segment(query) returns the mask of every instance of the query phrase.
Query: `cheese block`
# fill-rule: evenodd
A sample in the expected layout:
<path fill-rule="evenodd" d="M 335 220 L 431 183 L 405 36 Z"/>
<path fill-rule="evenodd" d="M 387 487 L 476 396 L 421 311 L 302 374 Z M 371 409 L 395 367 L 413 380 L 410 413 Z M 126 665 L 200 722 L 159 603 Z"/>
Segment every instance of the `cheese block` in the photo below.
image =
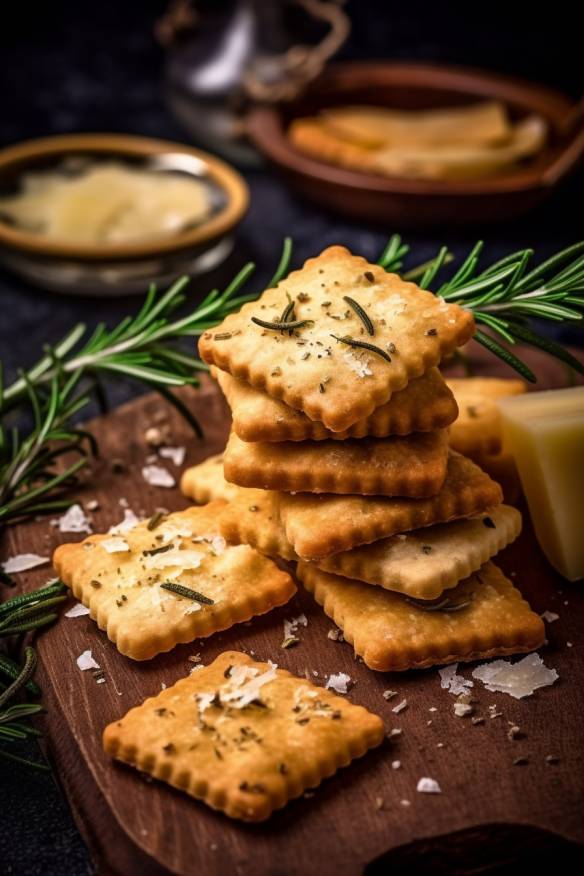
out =
<path fill-rule="evenodd" d="M 513 453 L 538 540 L 550 563 L 566 578 L 573 581 L 584 577 L 584 540 L 582 526 L 584 511 L 584 386 L 534 393 L 502 399 L 498 402 L 502 415 L 504 442 Z"/>

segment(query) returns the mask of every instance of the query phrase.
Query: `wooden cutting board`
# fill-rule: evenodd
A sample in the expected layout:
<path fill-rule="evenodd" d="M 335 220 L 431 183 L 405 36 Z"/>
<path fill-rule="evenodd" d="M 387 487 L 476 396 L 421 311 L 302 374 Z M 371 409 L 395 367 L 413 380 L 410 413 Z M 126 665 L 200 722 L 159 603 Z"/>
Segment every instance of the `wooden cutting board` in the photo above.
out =
<path fill-rule="evenodd" d="M 354 655 L 350 646 L 326 638 L 333 625 L 302 587 L 290 604 L 256 620 L 140 664 L 121 656 L 88 616 L 62 620 L 39 638 L 40 678 L 47 706 L 46 731 L 63 786 L 99 872 L 127 876 L 153 874 L 292 874 L 334 873 L 338 876 L 381 872 L 484 873 L 493 865 L 550 861 L 567 849 L 584 857 L 584 758 L 580 741 L 584 701 L 584 596 L 578 586 L 565 583 L 545 562 L 526 519 L 524 534 L 496 560 L 521 588 L 537 612 L 555 611 L 560 619 L 548 626 L 549 644 L 540 651 L 547 665 L 557 669 L 561 680 L 524 701 L 487 691 L 478 681 L 474 686 L 476 723 L 453 715 L 454 696 L 441 689 L 437 670 L 381 675 L 368 670 Z M 237 823 L 159 782 L 149 781 L 132 769 L 114 763 L 101 752 L 101 733 L 105 725 L 187 673 L 197 652 L 205 664 L 225 649 L 242 649 L 323 684 L 330 673 L 347 672 L 355 682 L 348 697 L 383 716 L 388 730 L 399 727 L 403 733 L 327 781 L 317 790 L 275 814 L 267 824 L 252 826 Z M 94 464 L 79 498 L 99 501 L 99 509 L 91 514 L 96 532 L 120 521 L 126 504 L 139 514 L 151 514 L 155 508 L 181 509 L 187 505 L 177 489 L 152 488 L 142 479 L 141 468 L 149 453 L 143 433 L 162 416 L 170 422 L 173 444 L 188 446 L 186 466 L 223 449 L 230 417 L 217 389 L 205 378 L 200 390 L 187 390 L 183 395 L 205 425 L 205 441 L 195 441 L 185 425 L 156 395 L 146 395 L 89 424 L 99 439 L 102 457 Z M 47 556 L 57 543 L 78 538 L 59 534 L 44 520 L 11 529 L 4 544 L 4 555 L 33 551 Z M 283 620 L 304 612 L 309 620 L 296 647 L 282 650 Z M 90 672 L 79 672 L 75 659 L 88 648 L 106 673 L 107 682 L 99 685 Z M 551 386 L 564 382 L 562 368 L 533 355 L 531 361 Z M 436 779 L 443 790 L 440 796 L 416 793 L 416 784 L 423 775 Z M 50 575 L 48 567 L 19 576 L 25 589 L 42 584 Z M 510 723 L 521 727 L 521 737 L 508 739 Z M 124 460 L 125 472 L 114 472 L 113 460 Z M 403 699 L 408 706 L 397 715 L 391 709 Z M 389 688 L 399 693 L 388 702 L 381 694 Z M 166 459 L 163 463 L 178 479 L 179 471 Z"/>

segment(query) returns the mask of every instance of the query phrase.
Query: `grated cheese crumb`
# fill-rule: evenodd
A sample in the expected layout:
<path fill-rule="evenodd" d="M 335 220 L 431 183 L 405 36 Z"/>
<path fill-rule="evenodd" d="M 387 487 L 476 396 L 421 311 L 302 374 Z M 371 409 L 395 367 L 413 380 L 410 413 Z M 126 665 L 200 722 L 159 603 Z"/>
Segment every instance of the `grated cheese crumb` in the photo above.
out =
<path fill-rule="evenodd" d="M 163 467 L 155 465 L 147 465 L 142 468 L 142 476 L 147 483 L 153 486 L 168 488 L 174 487 L 176 482 L 172 475 Z"/>
<path fill-rule="evenodd" d="M 331 689 L 337 693 L 342 694 L 347 693 L 351 679 L 349 675 L 345 673 L 338 673 L 330 676 L 327 681 L 326 686 L 327 689 Z"/>
<path fill-rule="evenodd" d="M 431 778 L 427 777 L 422 777 L 418 782 L 416 790 L 420 793 L 437 794 L 442 793 L 440 785 L 437 781 Z"/>

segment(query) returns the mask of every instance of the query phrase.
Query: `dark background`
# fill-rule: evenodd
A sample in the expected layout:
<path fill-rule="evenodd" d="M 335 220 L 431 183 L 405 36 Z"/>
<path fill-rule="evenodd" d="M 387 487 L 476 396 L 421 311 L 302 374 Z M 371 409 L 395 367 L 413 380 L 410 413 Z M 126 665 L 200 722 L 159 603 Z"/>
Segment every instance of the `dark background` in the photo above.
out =
<path fill-rule="evenodd" d="M 153 38 L 153 24 L 165 9 L 165 2 L 106 0 L 95 4 L 69 1 L 29 4 L 20 2 L 3 5 L 0 21 L 0 147 L 35 136 L 80 131 L 115 131 L 186 140 L 188 136 L 166 109 L 163 77 L 164 53 Z M 512 2 L 464 3 L 370 0 L 350 0 L 347 7 L 353 22 L 352 36 L 339 57 L 433 60 L 483 67 L 544 82 L 579 98 L 583 89 L 581 31 L 572 3 L 530 4 Z M 190 285 L 193 300 L 230 276 L 249 258 L 257 262 L 259 279 L 268 278 L 278 258 L 282 239 L 288 233 L 295 239 L 295 264 L 329 244 L 342 243 L 370 258 L 377 255 L 389 233 L 400 229 L 381 229 L 348 222 L 300 201 L 266 170 L 245 171 L 253 202 L 240 230 L 234 255 L 213 277 L 199 278 Z M 54 779 L 0 761 L 0 874 L 78 875 L 92 872 L 90 861 Z M 93 326 L 100 318 L 111 324 L 135 308 L 137 301 L 69 298 L 32 288 L 0 269 L 0 356 L 9 372 L 33 362 L 45 341 L 54 342 L 80 318 Z M 486 254 L 496 256 L 521 245 L 533 246 L 542 257 L 582 236 L 583 174 L 578 175 L 533 215 L 512 224 L 453 233 L 405 235 L 420 262 L 445 243 L 460 254 L 480 236 L 487 240 Z M 137 389 L 119 384 L 112 388 L 114 400 L 122 400 Z M 579 336 L 572 330 L 563 336 L 575 343 Z"/>

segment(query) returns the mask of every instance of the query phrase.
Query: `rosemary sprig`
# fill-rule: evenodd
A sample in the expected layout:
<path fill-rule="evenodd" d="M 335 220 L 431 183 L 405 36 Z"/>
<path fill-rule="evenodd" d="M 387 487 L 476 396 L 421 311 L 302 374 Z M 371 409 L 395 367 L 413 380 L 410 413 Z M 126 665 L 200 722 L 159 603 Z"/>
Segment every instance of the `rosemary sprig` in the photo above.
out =
<path fill-rule="evenodd" d="M 583 318 L 584 296 L 584 240 L 563 250 L 529 271 L 534 252 L 529 248 L 512 253 L 483 269 L 478 266 L 484 242 L 478 241 L 448 281 L 440 283 L 438 277 L 452 257 L 446 248 L 442 247 L 435 258 L 403 275 L 406 279 L 418 279 L 419 286 L 433 291 L 448 302 L 455 302 L 472 311 L 478 324 L 491 331 L 491 335 L 479 330 L 474 338 L 530 382 L 536 382 L 535 374 L 517 356 L 501 344 L 500 339 L 513 347 L 518 341 L 540 349 L 558 358 L 583 375 L 584 366 L 561 346 L 537 334 L 526 324 L 529 317 L 551 321 L 579 323 Z M 407 252 L 398 237 L 391 240 L 378 262 L 385 267 L 383 260 L 389 248 L 391 257 L 400 263 Z M 395 270 L 395 261 L 385 270 Z"/>
<path fill-rule="evenodd" d="M 344 336 L 342 337 L 331 334 L 334 339 L 341 343 L 346 344 L 354 348 L 358 348 L 367 350 L 381 357 L 391 363 L 391 358 L 389 354 L 380 348 L 370 343 L 364 341 L 360 341 L 348 336 Z"/>
<path fill-rule="evenodd" d="M 374 336 L 375 330 L 372 322 L 365 310 L 356 300 L 348 296 L 343 296 L 343 300 L 347 302 L 357 315 L 362 322 L 367 331 L 370 336 Z"/>

